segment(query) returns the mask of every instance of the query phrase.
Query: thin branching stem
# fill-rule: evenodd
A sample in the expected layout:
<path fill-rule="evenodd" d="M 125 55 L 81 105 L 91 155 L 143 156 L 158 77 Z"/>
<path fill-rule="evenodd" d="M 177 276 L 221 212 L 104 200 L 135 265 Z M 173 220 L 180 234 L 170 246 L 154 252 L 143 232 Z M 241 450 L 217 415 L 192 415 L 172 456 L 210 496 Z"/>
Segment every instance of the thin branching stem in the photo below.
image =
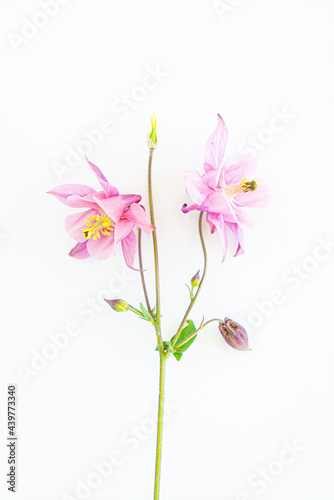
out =
<path fill-rule="evenodd" d="M 160 289 L 159 266 L 158 249 L 156 229 L 154 229 L 152 233 L 154 254 L 155 272 L 156 301 L 156 318 L 154 322 L 160 355 L 164 355 L 164 351 L 162 339 L 161 334 L 161 323 L 160 300 Z M 149 157 L 148 172 L 148 180 L 149 200 L 150 214 L 151 224 L 155 227 L 155 222 L 153 206 L 152 183 L 152 163 L 154 151 L 153 149 L 150 149 Z"/>
<path fill-rule="evenodd" d="M 221 323 L 222 322 L 224 322 L 224 320 L 216 318 L 209 320 L 203 324 L 191 334 L 181 342 L 176 345 L 175 347 L 178 348 L 182 347 L 184 345 L 197 335 L 197 333 L 210 323 L 213 322 L 217 321 Z"/>
<path fill-rule="evenodd" d="M 204 212 L 201 212 L 199 218 L 199 231 L 200 239 L 203 251 L 204 259 L 204 268 L 202 277 L 200 283 L 194 296 L 191 300 L 180 325 L 176 333 L 172 342 L 172 345 L 174 348 L 183 328 L 192 308 L 193 308 L 202 287 L 206 273 L 207 267 L 207 255 L 206 248 L 203 235 L 203 230 L 202 223 Z"/>
<path fill-rule="evenodd" d="M 150 304 L 148 295 L 147 290 L 144 273 L 142 259 L 142 255 L 141 238 L 142 234 L 141 229 L 138 229 L 138 248 L 139 262 L 141 277 L 142 285 L 146 303 L 147 307 L 147 308 L 153 319 L 154 319 L 153 313 Z"/>

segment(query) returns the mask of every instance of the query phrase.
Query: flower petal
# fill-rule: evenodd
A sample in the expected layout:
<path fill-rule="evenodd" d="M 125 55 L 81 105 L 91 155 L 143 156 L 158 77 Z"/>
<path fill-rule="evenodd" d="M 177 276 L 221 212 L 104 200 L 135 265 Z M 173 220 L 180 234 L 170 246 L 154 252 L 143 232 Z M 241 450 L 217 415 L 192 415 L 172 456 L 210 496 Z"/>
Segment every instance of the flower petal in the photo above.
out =
<path fill-rule="evenodd" d="M 82 242 L 87 241 L 83 234 L 83 228 L 88 224 L 85 220 L 90 216 L 94 216 L 97 214 L 96 210 L 86 210 L 86 211 L 78 213 L 68 215 L 65 220 L 65 226 L 66 230 L 70 236 L 78 242 Z"/>
<path fill-rule="evenodd" d="M 240 226 L 236 223 L 225 222 L 230 229 L 236 236 L 238 241 L 238 244 L 236 252 L 234 256 L 236 256 L 240 255 L 244 253 L 244 237 L 243 232 Z"/>
<path fill-rule="evenodd" d="M 133 203 L 137 203 L 141 200 L 141 196 L 137 195 L 121 195 L 117 196 L 114 196 L 110 198 L 102 199 L 93 198 L 96 202 L 111 219 L 116 223 L 118 223 L 122 216 L 126 208 Z"/>
<path fill-rule="evenodd" d="M 68 198 L 72 196 L 72 195 L 76 195 L 82 197 L 86 196 L 90 194 L 95 193 L 94 189 L 88 186 L 80 184 L 66 184 L 55 187 L 47 193 L 54 195 L 60 201 L 65 204 L 68 204 Z"/>
<path fill-rule="evenodd" d="M 121 219 L 115 226 L 114 232 L 115 244 L 116 244 L 123 239 L 132 231 L 134 227 L 134 223 L 126 219 Z"/>
<path fill-rule="evenodd" d="M 136 253 L 137 243 L 137 239 L 135 234 L 134 231 L 131 231 L 126 238 L 122 239 L 122 245 L 123 253 L 127 266 L 132 269 L 137 271 L 139 270 L 133 267 L 134 260 Z"/>
<path fill-rule="evenodd" d="M 125 210 L 123 217 L 127 219 L 133 223 L 138 227 L 143 230 L 148 234 L 149 234 L 156 228 L 149 223 L 147 215 L 144 209 L 141 205 L 136 204 L 132 204 L 129 209 Z"/>
<path fill-rule="evenodd" d="M 208 194 L 212 191 L 198 171 L 194 170 L 190 170 L 185 172 L 186 186 L 186 191 L 189 197 L 197 204 L 201 204 Z"/>
<path fill-rule="evenodd" d="M 114 236 L 113 232 L 107 236 L 103 235 L 95 240 L 92 238 L 89 239 L 87 245 L 87 249 L 90 255 L 94 258 L 98 260 L 104 260 L 110 257 L 115 250 L 114 245 Z"/>
<path fill-rule="evenodd" d="M 218 125 L 207 141 L 205 149 L 204 162 L 204 168 L 206 172 L 215 169 L 219 168 L 222 162 L 224 155 L 226 147 L 228 135 L 226 126 L 223 120 L 218 113 Z"/>
<path fill-rule="evenodd" d="M 236 218 L 234 211 L 231 204 L 228 199 L 223 189 L 219 189 L 219 190 L 212 192 L 204 201 L 201 205 L 201 210 L 206 211 L 211 213 L 224 214 L 225 216 L 229 216 L 229 220 L 233 221 L 237 219 Z"/>
<path fill-rule="evenodd" d="M 226 256 L 227 252 L 228 242 L 226 232 L 226 223 L 222 214 L 220 214 L 208 213 L 207 219 L 215 226 L 220 236 L 222 242 L 223 248 L 223 255 L 222 262 L 223 262 Z"/>
<path fill-rule="evenodd" d="M 222 174 L 227 185 L 232 184 L 238 184 L 245 179 L 250 179 L 255 173 L 257 169 L 256 155 L 246 151 L 240 151 L 235 157 L 229 165 L 227 165 Z"/>
<path fill-rule="evenodd" d="M 252 217 L 244 210 L 235 204 L 233 204 L 233 208 L 237 218 L 238 223 L 242 225 L 251 229 L 255 228 L 254 227 L 254 221 Z"/>
<path fill-rule="evenodd" d="M 218 187 L 221 171 L 223 167 L 222 164 L 218 169 L 207 171 L 202 177 L 204 183 L 212 190 L 216 189 Z"/>
<path fill-rule="evenodd" d="M 75 195 L 69 196 L 67 199 L 67 204 L 69 207 L 76 208 L 93 208 L 99 212 L 101 211 L 101 207 L 92 199 L 94 198 L 103 199 L 107 196 L 106 195 L 104 191 L 96 191 L 93 193 L 83 197 Z"/>
<path fill-rule="evenodd" d="M 242 206 L 253 207 L 262 207 L 266 206 L 269 200 L 270 196 L 270 191 L 267 185 L 260 179 L 255 179 L 258 186 L 254 191 L 249 191 L 235 196 L 234 201 L 238 204 Z"/>
<path fill-rule="evenodd" d="M 193 210 L 197 210 L 200 211 L 202 210 L 200 206 L 201 205 L 195 204 L 188 206 L 186 205 L 188 204 L 184 204 L 181 209 L 182 212 L 184 213 L 188 213 Z"/>
<path fill-rule="evenodd" d="M 209 213 L 207 213 L 207 221 L 210 228 L 211 235 L 215 233 L 217 229 L 215 225 L 211 222 L 209 215 Z"/>
<path fill-rule="evenodd" d="M 82 197 L 75 195 L 69 196 L 67 200 L 67 205 L 73 208 L 81 208 L 85 207 L 89 208 L 93 208 L 99 211 L 100 209 L 99 205 L 94 201 L 94 198 L 102 199 L 106 199 L 106 195 L 104 191 L 94 191 L 94 192 L 84 197 Z"/>
<path fill-rule="evenodd" d="M 75 245 L 70 252 L 69 255 L 77 259 L 85 259 L 89 257 L 90 257 L 90 255 L 87 249 L 87 241 L 83 242 L 80 242 Z"/>
<path fill-rule="evenodd" d="M 117 196 L 119 193 L 117 189 L 109 184 L 107 180 L 103 174 L 97 166 L 93 163 L 89 161 L 87 157 L 86 158 L 86 159 L 89 165 L 93 171 L 101 185 L 108 198 L 109 197 Z"/>

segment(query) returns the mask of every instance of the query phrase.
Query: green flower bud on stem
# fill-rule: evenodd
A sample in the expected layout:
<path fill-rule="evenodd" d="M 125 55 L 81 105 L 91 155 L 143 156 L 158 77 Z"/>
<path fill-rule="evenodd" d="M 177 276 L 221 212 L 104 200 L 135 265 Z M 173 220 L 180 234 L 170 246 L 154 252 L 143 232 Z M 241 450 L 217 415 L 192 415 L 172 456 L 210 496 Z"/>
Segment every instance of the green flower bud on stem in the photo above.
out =
<path fill-rule="evenodd" d="M 110 300 L 106 299 L 105 300 L 110 306 L 114 311 L 119 312 L 125 312 L 129 310 L 129 304 L 125 301 L 121 299 Z"/>
<path fill-rule="evenodd" d="M 192 287 L 193 288 L 198 287 L 200 283 L 200 277 L 199 270 L 192 278 L 190 282 Z"/>
<path fill-rule="evenodd" d="M 151 132 L 148 134 L 147 139 L 147 143 L 150 149 L 153 150 L 155 149 L 157 144 L 158 140 L 156 132 L 156 116 L 154 112 L 151 116 Z"/>

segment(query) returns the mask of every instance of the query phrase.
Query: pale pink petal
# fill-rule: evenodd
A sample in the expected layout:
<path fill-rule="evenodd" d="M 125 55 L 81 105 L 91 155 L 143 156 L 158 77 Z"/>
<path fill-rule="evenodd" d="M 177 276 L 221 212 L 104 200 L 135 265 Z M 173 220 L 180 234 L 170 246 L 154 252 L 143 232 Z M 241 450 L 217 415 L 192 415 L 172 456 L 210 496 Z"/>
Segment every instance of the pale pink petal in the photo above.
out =
<path fill-rule="evenodd" d="M 68 198 L 74 195 L 82 197 L 96 192 L 94 189 L 88 186 L 80 184 L 65 184 L 56 187 L 47 192 L 53 195 L 60 201 L 65 204 L 68 204 Z"/>
<path fill-rule="evenodd" d="M 101 237 L 94 240 L 93 237 L 88 240 L 87 247 L 88 251 L 92 257 L 98 260 L 104 260 L 108 258 L 115 252 L 114 243 L 114 232 L 110 232 L 109 236 L 101 235 Z"/>
<path fill-rule="evenodd" d="M 207 220 L 211 233 L 211 234 L 215 233 L 217 229 L 215 225 L 211 222 L 209 215 L 209 213 L 207 213 Z"/>
<path fill-rule="evenodd" d="M 242 206 L 251 207 L 262 207 L 266 206 L 269 200 L 270 196 L 270 192 L 268 186 L 260 179 L 256 179 L 257 185 L 258 187 L 253 191 L 249 191 L 235 196 L 234 201 L 238 204 Z"/>
<path fill-rule="evenodd" d="M 94 199 L 97 203 L 108 216 L 116 223 L 117 223 L 123 215 L 124 211 L 128 207 L 133 203 L 137 203 L 141 200 L 141 196 L 137 195 L 118 195 L 120 196 L 115 196 L 111 198 L 107 198 L 103 200 Z"/>
<path fill-rule="evenodd" d="M 214 131 L 211 135 L 208 140 L 205 148 L 204 163 L 204 168 L 206 172 L 214 169 L 218 169 L 221 165 L 224 155 L 227 142 L 228 135 L 226 126 L 223 120 L 218 113 L 218 125 Z"/>
<path fill-rule="evenodd" d="M 222 173 L 221 175 L 227 185 L 232 184 L 238 184 L 247 179 L 251 180 L 255 173 L 257 168 L 256 159 L 256 155 L 246 151 L 240 151 Z"/>
<path fill-rule="evenodd" d="M 133 267 L 134 260 L 136 253 L 137 243 L 137 239 L 135 234 L 133 230 L 123 240 L 122 238 L 122 245 L 123 253 L 125 260 L 126 263 L 128 267 L 134 270 L 139 270 Z"/>
<path fill-rule="evenodd" d="M 226 256 L 227 252 L 228 242 L 226 232 L 226 224 L 223 215 L 221 214 L 208 213 L 207 219 L 215 226 L 220 236 L 222 242 L 223 248 L 223 255 L 222 262 L 223 262 Z"/>
<path fill-rule="evenodd" d="M 231 204 L 222 188 L 217 191 L 215 191 L 208 195 L 207 197 L 201 205 L 201 210 L 204 211 L 221 214 L 228 215 L 230 216 L 230 220 L 232 221 L 236 219 L 236 217 Z"/>
<path fill-rule="evenodd" d="M 242 225 L 251 229 L 255 228 L 254 227 L 254 221 L 252 217 L 244 210 L 235 204 L 233 204 L 233 208 L 237 218 L 238 223 L 242 224 Z"/>
<path fill-rule="evenodd" d="M 200 204 L 212 190 L 208 186 L 198 172 L 194 170 L 190 170 L 185 172 L 186 186 L 186 191 L 188 195 L 195 203 Z"/>
<path fill-rule="evenodd" d="M 67 205 L 73 208 L 84 208 L 82 207 L 95 208 L 96 210 L 100 210 L 100 208 L 94 200 L 94 198 L 101 199 L 105 199 L 106 195 L 104 191 L 94 191 L 94 192 L 88 195 L 83 197 L 75 195 L 69 196 L 67 200 Z"/>
<path fill-rule="evenodd" d="M 223 167 L 222 164 L 218 169 L 207 171 L 202 177 L 202 179 L 206 186 L 208 187 L 212 190 L 216 189 L 218 187 L 220 175 Z"/>
<path fill-rule="evenodd" d="M 240 255 L 244 253 L 244 237 L 242 229 L 240 227 L 237 223 L 232 223 L 228 222 L 226 223 L 230 230 L 236 235 L 238 242 L 238 244 L 236 252 L 234 256 L 236 256 Z"/>
<path fill-rule="evenodd" d="M 134 223 L 138 227 L 144 231 L 149 235 L 155 228 L 149 221 L 146 213 L 143 206 L 136 204 L 132 204 L 129 209 L 125 210 L 123 217 Z"/>
<path fill-rule="evenodd" d="M 86 159 L 89 165 L 96 176 L 107 196 L 108 197 L 110 197 L 117 196 L 119 193 L 117 189 L 109 184 L 109 183 L 98 167 L 93 163 L 89 161 L 87 157 L 86 158 Z"/>
<path fill-rule="evenodd" d="M 114 232 L 115 244 L 116 244 L 123 239 L 132 231 L 134 227 L 134 223 L 126 219 L 121 219 L 115 226 Z"/>
<path fill-rule="evenodd" d="M 87 241 L 83 242 L 80 242 L 75 245 L 70 252 L 69 255 L 77 259 L 85 259 L 89 257 L 90 257 L 90 255 L 87 249 Z"/>
<path fill-rule="evenodd" d="M 82 242 L 86 241 L 82 231 L 84 227 L 86 227 L 87 223 L 85 220 L 90 216 L 96 216 L 97 212 L 94 210 L 86 210 L 86 211 L 78 213 L 68 215 L 65 220 L 65 226 L 66 230 L 70 236 L 78 242 Z"/>

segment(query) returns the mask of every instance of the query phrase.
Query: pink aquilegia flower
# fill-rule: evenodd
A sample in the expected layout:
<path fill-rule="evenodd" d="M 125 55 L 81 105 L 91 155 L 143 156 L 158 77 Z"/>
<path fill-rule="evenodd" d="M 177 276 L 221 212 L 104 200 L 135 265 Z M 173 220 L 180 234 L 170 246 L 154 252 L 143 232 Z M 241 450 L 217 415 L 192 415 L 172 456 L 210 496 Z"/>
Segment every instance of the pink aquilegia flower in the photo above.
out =
<path fill-rule="evenodd" d="M 266 204 L 270 193 L 263 181 L 252 178 L 256 168 L 254 155 L 240 153 L 230 162 L 223 162 L 228 135 L 226 125 L 218 113 L 218 125 L 209 138 L 206 145 L 204 166 L 205 172 L 202 176 L 195 170 L 186 171 L 186 190 L 189 197 L 193 200 L 194 204 L 188 207 L 185 203 L 181 209 L 185 213 L 194 210 L 202 211 L 207 213 L 207 218 L 212 234 L 217 230 L 223 243 L 223 260 L 225 259 L 227 248 L 227 239 L 226 230 L 227 226 L 236 236 L 238 241 L 236 255 L 244 254 L 243 231 L 242 226 L 253 227 L 253 220 L 242 207 L 261 207 Z"/>
<path fill-rule="evenodd" d="M 108 259 L 111 254 L 116 252 L 116 246 L 120 241 L 126 263 L 132 270 L 137 246 L 137 240 L 134 230 L 135 226 L 150 234 L 155 228 L 149 223 L 143 207 L 139 203 L 142 197 L 138 195 L 120 195 L 117 189 L 110 185 L 98 167 L 86 159 L 102 187 L 102 191 L 98 191 L 85 185 L 77 184 L 67 184 L 59 186 L 48 192 L 55 196 L 63 203 L 74 208 L 85 208 L 85 211 L 69 215 L 66 219 L 65 226 L 69 235 L 78 242 L 70 252 L 70 256 L 80 259 L 91 257 L 98 259 Z"/>

